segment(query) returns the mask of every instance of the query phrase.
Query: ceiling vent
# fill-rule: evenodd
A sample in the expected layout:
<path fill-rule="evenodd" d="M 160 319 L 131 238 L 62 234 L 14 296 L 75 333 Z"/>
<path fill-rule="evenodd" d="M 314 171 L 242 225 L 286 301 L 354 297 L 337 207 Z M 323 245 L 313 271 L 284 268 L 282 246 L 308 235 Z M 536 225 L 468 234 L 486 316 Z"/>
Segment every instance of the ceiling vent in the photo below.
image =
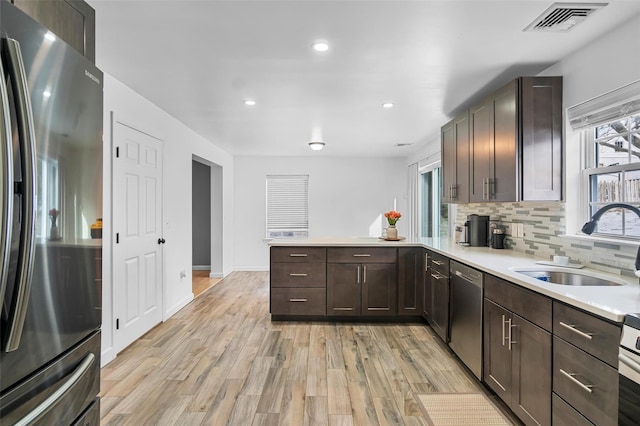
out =
<path fill-rule="evenodd" d="M 598 10 L 606 6 L 609 3 L 555 3 L 524 29 L 524 31 L 547 32 L 567 32 Z"/>

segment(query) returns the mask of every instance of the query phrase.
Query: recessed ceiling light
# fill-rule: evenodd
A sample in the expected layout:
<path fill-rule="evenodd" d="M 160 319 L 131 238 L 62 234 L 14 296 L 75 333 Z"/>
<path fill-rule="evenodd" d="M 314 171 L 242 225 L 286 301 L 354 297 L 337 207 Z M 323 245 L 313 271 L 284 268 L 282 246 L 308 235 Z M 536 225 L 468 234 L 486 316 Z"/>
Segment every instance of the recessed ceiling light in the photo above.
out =
<path fill-rule="evenodd" d="M 315 51 L 320 52 L 325 52 L 329 50 L 329 44 L 325 41 L 315 41 L 312 46 Z"/>
<path fill-rule="evenodd" d="M 245 105 L 250 106 L 254 106 L 256 105 L 256 101 L 251 99 L 247 99 L 244 101 Z"/>
<path fill-rule="evenodd" d="M 390 102 L 386 102 L 382 104 L 382 107 L 388 109 L 392 108 L 394 107 L 394 103 Z"/>
<path fill-rule="evenodd" d="M 55 41 L 56 39 L 55 35 L 49 31 L 49 32 L 46 33 L 44 37 L 45 37 L 46 40 L 51 41 Z"/>
<path fill-rule="evenodd" d="M 43 95 L 45 98 L 49 98 L 51 96 L 51 92 L 49 90 L 45 90 L 43 93 Z"/>
<path fill-rule="evenodd" d="M 308 143 L 309 146 L 312 150 L 317 151 L 321 150 L 324 148 L 325 144 L 324 142 L 317 141 L 313 141 Z"/>

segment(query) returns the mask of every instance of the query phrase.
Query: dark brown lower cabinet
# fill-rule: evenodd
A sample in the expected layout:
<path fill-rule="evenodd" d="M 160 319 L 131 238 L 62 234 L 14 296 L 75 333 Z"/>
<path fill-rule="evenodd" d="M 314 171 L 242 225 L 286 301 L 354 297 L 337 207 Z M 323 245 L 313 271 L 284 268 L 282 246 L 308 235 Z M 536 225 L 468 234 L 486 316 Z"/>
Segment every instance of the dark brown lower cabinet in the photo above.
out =
<path fill-rule="evenodd" d="M 483 380 L 511 409 L 526 425 L 551 425 L 552 357 L 552 337 L 550 333 L 497 304 L 485 298 L 484 305 L 484 369 Z"/>
<path fill-rule="evenodd" d="M 397 315 L 397 292 L 396 263 L 327 263 L 327 316 L 372 316 Z"/>
<path fill-rule="evenodd" d="M 424 250 L 419 247 L 398 248 L 398 315 L 422 315 L 422 308 L 423 298 L 422 293 L 423 289 L 424 261 Z"/>

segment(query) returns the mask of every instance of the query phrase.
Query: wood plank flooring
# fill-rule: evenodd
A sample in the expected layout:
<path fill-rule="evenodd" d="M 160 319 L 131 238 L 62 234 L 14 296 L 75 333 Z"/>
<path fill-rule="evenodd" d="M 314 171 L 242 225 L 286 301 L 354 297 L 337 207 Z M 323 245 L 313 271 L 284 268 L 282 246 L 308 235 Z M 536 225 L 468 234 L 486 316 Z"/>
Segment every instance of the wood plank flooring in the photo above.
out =
<path fill-rule="evenodd" d="M 413 392 L 483 392 L 482 388 L 424 324 L 271 322 L 269 312 L 269 275 L 265 272 L 236 272 L 221 281 L 164 323 L 156 327 L 117 356 L 115 360 L 102 369 L 101 392 L 101 424 L 106 425 L 396 425 L 425 425 L 426 421 L 413 397 Z"/>
<path fill-rule="evenodd" d="M 217 278 L 209 278 L 210 271 L 200 270 L 192 270 L 192 290 L 194 297 L 198 297 L 207 290 L 222 280 Z"/>

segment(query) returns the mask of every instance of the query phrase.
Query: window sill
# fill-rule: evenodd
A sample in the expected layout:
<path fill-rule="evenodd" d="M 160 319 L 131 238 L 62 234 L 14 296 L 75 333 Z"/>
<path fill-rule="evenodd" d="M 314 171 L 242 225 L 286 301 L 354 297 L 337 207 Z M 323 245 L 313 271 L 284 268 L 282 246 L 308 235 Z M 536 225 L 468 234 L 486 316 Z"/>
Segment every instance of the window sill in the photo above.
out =
<path fill-rule="evenodd" d="M 630 240 L 626 239 L 608 237 L 592 236 L 584 234 L 562 234 L 558 237 L 569 239 L 581 241 L 599 242 L 624 246 L 635 247 L 639 247 L 640 243 L 639 241 Z"/>

